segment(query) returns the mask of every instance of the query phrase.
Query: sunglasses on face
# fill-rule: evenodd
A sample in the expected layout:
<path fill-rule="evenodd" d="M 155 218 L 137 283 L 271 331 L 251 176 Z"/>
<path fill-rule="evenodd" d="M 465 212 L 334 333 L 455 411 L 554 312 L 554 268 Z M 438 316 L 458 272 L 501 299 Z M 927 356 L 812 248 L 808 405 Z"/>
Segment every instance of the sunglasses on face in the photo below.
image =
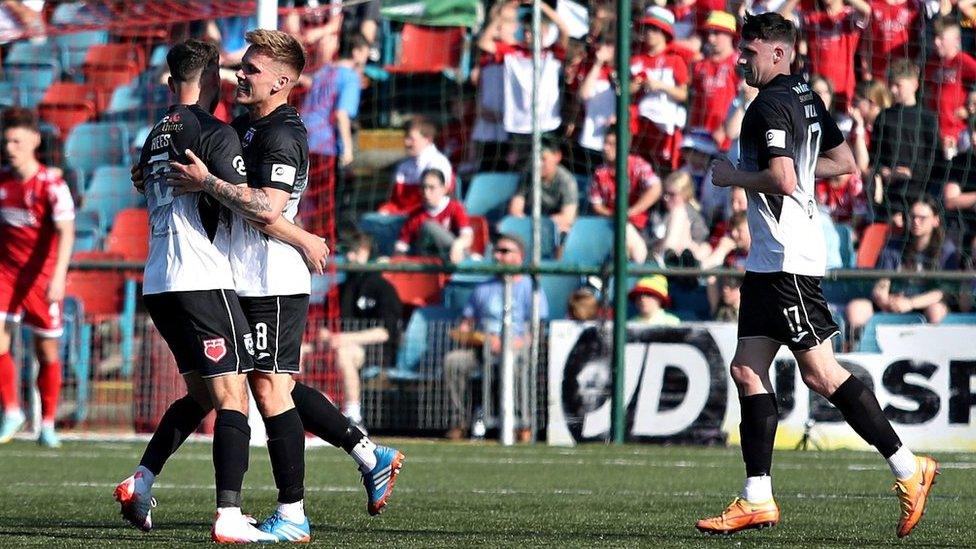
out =
<path fill-rule="evenodd" d="M 494 250 L 494 254 L 501 255 L 506 255 L 512 253 L 516 253 L 518 250 L 511 248 L 497 248 Z"/>

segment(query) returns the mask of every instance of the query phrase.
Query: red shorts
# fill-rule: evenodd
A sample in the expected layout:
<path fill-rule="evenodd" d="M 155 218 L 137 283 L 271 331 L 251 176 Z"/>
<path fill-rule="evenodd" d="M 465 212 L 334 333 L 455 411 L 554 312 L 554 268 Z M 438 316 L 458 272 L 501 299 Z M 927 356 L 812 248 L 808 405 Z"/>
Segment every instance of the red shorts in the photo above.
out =
<path fill-rule="evenodd" d="M 56 338 L 61 336 L 63 331 L 62 302 L 49 303 L 46 296 L 50 278 L 40 278 L 26 283 L 19 280 L 17 275 L 0 270 L 0 320 L 10 320 L 16 322 L 22 322 L 31 328 L 38 337 Z"/>

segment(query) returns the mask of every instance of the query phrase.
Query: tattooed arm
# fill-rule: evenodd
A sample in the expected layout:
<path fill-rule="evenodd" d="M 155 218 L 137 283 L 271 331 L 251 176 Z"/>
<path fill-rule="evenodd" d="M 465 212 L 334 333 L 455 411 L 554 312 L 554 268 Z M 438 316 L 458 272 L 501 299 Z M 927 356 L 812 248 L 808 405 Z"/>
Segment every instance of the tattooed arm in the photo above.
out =
<path fill-rule="evenodd" d="M 275 189 L 257 189 L 242 185 L 231 184 L 211 174 L 205 164 L 190 150 L 185 150 L 191 164 L 170 163 L 172 170 L 166 175 L 172 188 L 174 196 L 201 191 L 211 195 L 228 208 L 246 218 L 267 225 L 274 223 L 280 216 L 288 199 L 288 193 Z"/>

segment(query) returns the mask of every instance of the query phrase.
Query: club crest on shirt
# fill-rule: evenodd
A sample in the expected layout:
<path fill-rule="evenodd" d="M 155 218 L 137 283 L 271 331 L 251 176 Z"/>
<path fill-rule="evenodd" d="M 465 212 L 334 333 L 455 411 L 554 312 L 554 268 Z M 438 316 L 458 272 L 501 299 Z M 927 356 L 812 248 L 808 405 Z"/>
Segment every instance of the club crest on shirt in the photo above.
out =
<path fill-rule="evenodd" d="M 227 353 L 226 343 L 224 338 L 215 338 L 215 339 L 202 340 L 204 347 L 204 355 L 210 360 L 215 363 L 219 362 Z"/>
<path fill-rule="evenodd" d="M 246 132 L 242 140 L 242 146 L 246 148 L 250 143 L 255 135 L 256 131 L 252 126 Z"/>

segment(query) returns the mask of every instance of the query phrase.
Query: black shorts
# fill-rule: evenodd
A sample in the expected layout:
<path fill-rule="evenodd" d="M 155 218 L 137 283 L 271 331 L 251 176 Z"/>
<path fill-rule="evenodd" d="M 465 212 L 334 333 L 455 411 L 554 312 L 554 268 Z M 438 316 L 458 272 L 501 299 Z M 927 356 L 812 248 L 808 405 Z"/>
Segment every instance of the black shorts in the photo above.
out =
<path fill-rule="evenodd" d="M 820 286 L 821 277 L 798 275 L 783 272 L 765 273 L 746 272 L 741 288 L 741 297 L 738 326 L 738 339 L 764 337 L 780 343 L 795 351 L 810 349 L 839 333 L 838 327 L 833 320 Z"/>
<path fill-rule="evenodd" d="M 253 370 L 251 332 L 235 292 L 231 290 L 201 290 L 203 291 L 169 292 L 144 296 L 144 303 L 157 329 L 172 351 L 181 374 L 196 372 L 206 378 L 230 374 L 244 373 Z"/>
<path fill-rule="evenodd" d="M 300 351 L 308 312 L 309 294 L 300 295 L 255 297 L 240 297 L 240 302 L 254 338 L 254 366 L 257 371 L 268 373 L 280 373 L 297 374 L 300 370 Z"/>

